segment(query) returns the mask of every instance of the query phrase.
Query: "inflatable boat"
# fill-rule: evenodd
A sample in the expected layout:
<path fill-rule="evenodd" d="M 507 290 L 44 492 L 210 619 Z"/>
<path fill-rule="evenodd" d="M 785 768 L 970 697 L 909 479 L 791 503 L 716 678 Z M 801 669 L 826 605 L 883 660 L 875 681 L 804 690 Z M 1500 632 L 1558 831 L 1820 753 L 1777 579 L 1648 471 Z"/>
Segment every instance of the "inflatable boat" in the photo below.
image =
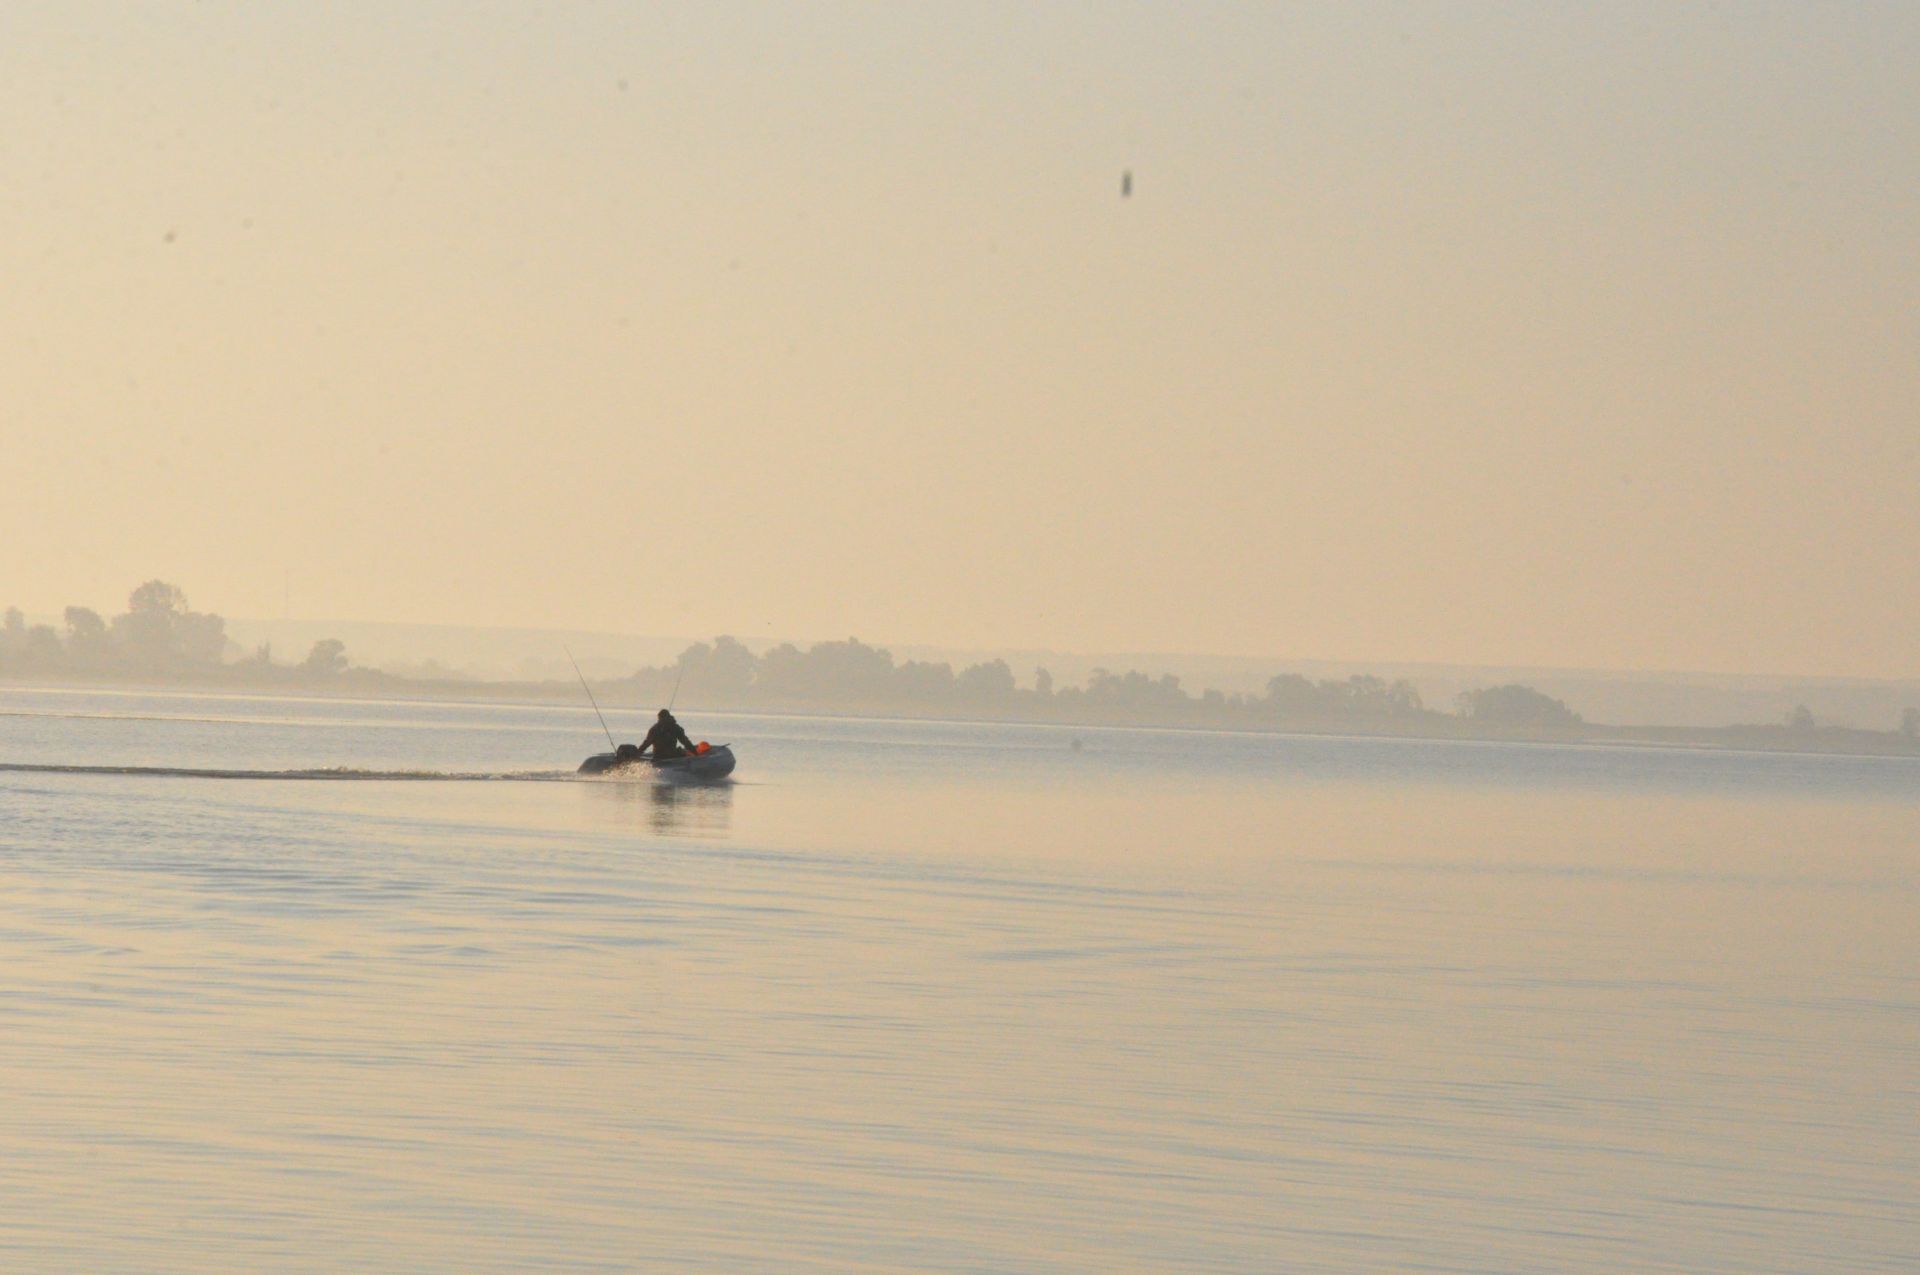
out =
<path fill-rule="evenodd" d="M 623 745 L 614 752 L 592 755 L 579 766 L 578 773 L 593 775 L 626 772 L 652 772 L 667 778 L 695 780 L 717 780 L 727 777 L 735 768 L 735 759 L 729 744 L 711 746 L 703 743 L 696 751 L 664 759 L 641 755 L 634 745 Z"/>

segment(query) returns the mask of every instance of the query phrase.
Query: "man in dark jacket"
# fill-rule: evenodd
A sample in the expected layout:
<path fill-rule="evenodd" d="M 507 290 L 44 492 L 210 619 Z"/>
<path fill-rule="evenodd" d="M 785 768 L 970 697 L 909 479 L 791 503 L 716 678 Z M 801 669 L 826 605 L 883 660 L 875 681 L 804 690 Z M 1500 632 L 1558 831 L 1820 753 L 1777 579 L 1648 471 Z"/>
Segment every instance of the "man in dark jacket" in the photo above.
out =
<path fill-rule="evenodd" d="M 650 748 L 657 761 L 683 756 L 694 751 L 694 745 L 669 710 L 663 708 L 637 751 L 644 756 Z"/>

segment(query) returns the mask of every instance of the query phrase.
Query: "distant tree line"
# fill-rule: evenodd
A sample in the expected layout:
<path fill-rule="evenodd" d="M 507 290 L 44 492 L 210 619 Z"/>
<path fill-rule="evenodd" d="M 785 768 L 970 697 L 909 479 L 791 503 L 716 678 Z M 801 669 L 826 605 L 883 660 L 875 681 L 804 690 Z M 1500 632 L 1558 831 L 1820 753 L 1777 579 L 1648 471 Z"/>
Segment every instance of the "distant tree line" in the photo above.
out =
<path fill-rule="evenodd" d="M 1142 722 L 1258 728 L 1279 726 L 1405 729 L 1467 720 L 1489 728 L 1548 730 L 1579 727 L 1583 720 L 1563 702 L 1522 686 L 1497 687 L 1460 696 L 1457 715 L 1428 708 L 1411 682 L 1364 675 L 1314 681 L 1293 673 L 1270 678 L 1263 695 L 1186 690 L 1177 676 L 1095 669 L 1083 686 L 1060 686 L 1044 666 L 1022 687 L 1007 662 L 998 659 L 955 669 L 949 664 L 912 660 L 897 663 L 889 651 L 851 639 L 818 643 L 804 649 L 787 642 L 757 655 L 733 637 L 723 636 L 688 647 L 673 664 L 639 669 L 628 681 L 634 697 L 667 699 L 676 689 L 694 701 L 717 706 L 883 711 L 905 707 L 924 712 L 1098 722 Z"/>
<path fill-rule="evenodd" d="M 1262 695 L 1185 690 L 1178 676 L 1096 668 L 1082 686 L 1062 686 L 1042 667 L 1024 687 L 1004 659 L 955 668 L 946 662 L 896 661 L 890 652 L 852 638 L 802 647 L 785 642 L 757 655 L 734 637 L 690 645 L 671 665 L 639 668 L 615 694 L 641 704 L 673 698 L 718 707 L 1029 718 L 1041 720 L 1217 726 L 1410 730 L 1470 721 L 1478 726 L 1549 731 L 1577 727 L 1582 719 L 1561 702 L 1522 686 L 1494 687 L 1460 696 L 1456 715 L 1429 709 L 1411 682 L 1364 675 L 1316 681 L 1291 673 L 1273 676 Z M 0 627 L 0 675 L 188 679 L 234 684 L 325 684 L 362 691 L 444 688 L 478 689 L 478 683 L 453 679 L 424 680 L 350 666 L 343 642 L 322 638 L 297 663 L 277 663 L 268 643 L 247 654 L 228 638 L 222 616 L 194 611 L 179 586 L 153 579 L 132 590 L 125 611 L 109 619 L 86 607 L 66 607 L 63 625 L 27 624 L 19 608 L 9 608 Z M 517 685 L 542 697 L 569 693 L 556 683 Z"/>
<path fill-rule="evenodd" d="M 316 642 L 303 663 L 275 665 L 270 647 L 264 644 L 247 658 L 227 637 L 222 616 L 192 610 L 183 591 L 173 584 L 153 579 L 131 591 L 126 611 L 107 619 L 88 607 L 67 606 L 63 625 L 28 624 L 19 608 L 10 606 L 0 621 L 0 673 L 169 677 L 222 674 L 227 681 L 237 674 L 279 674 L 278 680 L 307 680 L 338 675 L 347 669 L 343 643 L 331 638 Z"/>
<path fill-rule="evenodd" d="M 1040 721 L 1447 735 L 1514 735 L 1545 738 L 1619 737 L 1623 728 L 1590 727 L 1567 703 L 1521 684 L 1497 685 L 1461 693 L 1446 712 L 1426 705 L 1412 682 L 1365 675 L 1316 680 L 1292 673 L 1276 674 L 1259 693 L 1189 692 L 1176 675 L 1095 669 L 1082 685 L 1062 685 L 1043 667 L 1024 685 L 1003 659 L 954 667 L 946 662 L 895 659 L 889 651 L 851 638 L 803 647 L 786 642 L 757 654 L 733 636 L 689 645 L 672 664 L 637 668 L 628 678 L 595 681 L 608 701 L 646 708 L 673 700 L 702 707 L 1021 719 Z M 322 638 L 296 662 L 278 663 L 267 643 L 248 654 L 230 640 L 221 616 L 193 611 L 178 586 L 152 579 L 132 591 L 125 611 L 108 619 L 86 607 L 66 607 L 62 625 L 28 624 L 19 608 L 9 608 L 0 623 L 0 677 L 185 680 L 223 685 L 325 687 L 360 693 L 512 696 L 551 701 L 579 694 L 574 682 L 484 682 L 436 673 L 431 662 L 407 675 L 351 665 L 342 641 Z M 1835 750 L 1857 747 L 1920 751 L 1920 708 L 1906 708 L 1894 732 L 1861 731 L 1819 721 L 1802 705 L 1775 723 L 1716 728 L 1642 727 L 1629 732 L 1633 738 Z"/>

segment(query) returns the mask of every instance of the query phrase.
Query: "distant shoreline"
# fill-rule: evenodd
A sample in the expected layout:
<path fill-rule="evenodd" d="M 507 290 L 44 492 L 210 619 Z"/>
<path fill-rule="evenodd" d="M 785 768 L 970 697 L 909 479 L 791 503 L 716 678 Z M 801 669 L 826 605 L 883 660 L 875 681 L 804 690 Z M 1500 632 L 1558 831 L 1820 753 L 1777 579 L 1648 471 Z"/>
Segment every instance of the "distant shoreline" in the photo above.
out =
<path fill-rule="evenodd" d="M 1428 713 L 1414 720 L 1349 722 L 1305 719 L 1264 723 L 1211 720 L 1203 705 L 1171 721 L 1102 713 L 1044 716 L 1014 711 L 924 712 L 907 705 L 870 703 L 831 704 L 814 701 L 749 702 L 721 701 L 683 703 L 681 712 L 978 725 L 991 724 L 1096 729 L 1150 729 L 1245 735 L 1669 749 L 1681 751 L 1920 759 L 1920 739 L 1895 731 L 1757 724 L 1714 727 L 1618 725 L 1592 722 L 1546 728 L 1499 728 L 1448 714 Z M 221 675 L 158 679 L 131 673 L 83 680 L 11 674 L 0 680 L 0 690 L 51 691 L 76 693 L 187 694 L 429 704 L 455 704 L 591 710 L 577 690 L 564 683 L 411 678 L 368 669 L 351 669 L 329 676 L 293 676 L 288 669 L 263 679 L 230 664 Z M 594 684 L 602 696 L 640 690 L 637 679 L 608 679 Z M 651 713 L 651 704 L 601 703 L 601 709 L 622 714 Z"/>

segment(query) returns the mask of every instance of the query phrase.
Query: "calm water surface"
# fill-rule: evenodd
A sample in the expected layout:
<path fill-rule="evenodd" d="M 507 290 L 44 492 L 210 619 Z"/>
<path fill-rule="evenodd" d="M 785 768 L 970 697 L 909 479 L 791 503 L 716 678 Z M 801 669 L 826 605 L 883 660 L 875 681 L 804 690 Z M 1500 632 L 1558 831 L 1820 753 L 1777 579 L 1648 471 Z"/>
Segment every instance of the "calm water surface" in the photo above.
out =
<path fill-rule="evenodd" d="M 572 766 L 605 744 L 590 714 L 568 710 L 7 689 L 0 696 L 0 1269 L 19 1270 L 941 1270 L 1911 1271 L 1920 1263 L 1920 766 L 1909 761 L 682 714 L 696 735 L 736 744 L 739 783 L 716 788 L 574 778 Z"/>

